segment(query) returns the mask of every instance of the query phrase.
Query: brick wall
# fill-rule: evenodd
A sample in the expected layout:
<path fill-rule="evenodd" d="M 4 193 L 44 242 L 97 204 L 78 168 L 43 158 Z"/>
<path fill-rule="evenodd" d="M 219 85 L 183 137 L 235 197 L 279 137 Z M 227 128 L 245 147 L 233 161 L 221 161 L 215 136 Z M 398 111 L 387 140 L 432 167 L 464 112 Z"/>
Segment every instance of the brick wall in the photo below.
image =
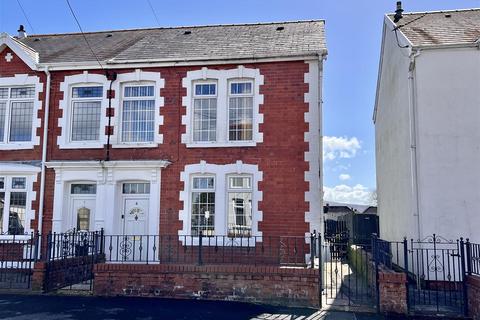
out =
<path fill-rule="evenodd" d="M 138 296 L 161 297 L 188 299 L 228 300 L 294 306 L 318 307 L 319 292 L 318 281 L 318 270 L 271 267 L 237 266 L 218 265 L 214 266 L 160 265 L 110 264 L 96 264 L 94 271 L 95 275 L 94 294 L 104 296 Z"/>
<path fill-rule="evenodd" d="M 406 276 L 406 274 L 402 272 L 397 272 L 382 268 L 378 273 L 380 312 L 390 314 L 408 314 Z"/>
<path fill-rule="evenodd" d="M 480 276 L 472 275 L 466 277 L 467 285 L 468 308 L 469 313 L 468 316 L 475 320 L 480 320 Z"/>

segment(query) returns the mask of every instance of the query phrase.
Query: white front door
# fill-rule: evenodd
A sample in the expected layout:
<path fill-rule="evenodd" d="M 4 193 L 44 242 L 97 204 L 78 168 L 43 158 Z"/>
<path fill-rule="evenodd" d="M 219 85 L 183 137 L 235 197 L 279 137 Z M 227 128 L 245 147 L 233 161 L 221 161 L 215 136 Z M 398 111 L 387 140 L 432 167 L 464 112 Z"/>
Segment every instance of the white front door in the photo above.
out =
<path fill-rule="evenodd" d="M 75 196 L 71 195 L 71 208 L 70 221 L 69 225 L 67 229 L 75 229 L 79 231 L 91 231 L 92 220 L 95 215 L 95 209 L 96 201 L 95 197 L 87 196 Z"/>
<path fill-rule="evenodd" d="M 123 223 L 123 235 L 147 235 L 148 227 L 147 223 L 148 219 L 149 205 L 149 197 L 128 196 L 124 197 L 123 213 L 122 217 Z"/>

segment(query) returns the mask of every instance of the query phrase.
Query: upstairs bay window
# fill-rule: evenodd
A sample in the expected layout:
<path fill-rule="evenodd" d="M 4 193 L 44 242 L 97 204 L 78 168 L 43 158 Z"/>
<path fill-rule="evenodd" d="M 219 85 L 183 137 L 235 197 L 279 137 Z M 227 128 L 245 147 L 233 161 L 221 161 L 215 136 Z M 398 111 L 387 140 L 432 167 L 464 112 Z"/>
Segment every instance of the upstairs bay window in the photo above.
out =
<path fill-rule="evenodd" d="M 186 131 L 182 136 L 182 142 L 189 147 L 221 147 L 254 146 L 258 143 L 263 142 L 263 135 L 259 130 L 259 124 L 263 122 L 263 116 L 260 112 L 259 106 L 263 103 L 263 96 L 260 92 L 260 87 L 263 83 L 263 77 L 258 69 L 251 69 L 240 66 L 235 69 L 224 70 L 204 69 L 187 72 L 187 76 L 183 80 L 183 85 L 187 90 L 187 94 L 183 100 L 183 104 L 186 108 L 186 115 L 182 117 L 182 122 L 186 127 Z"/>
<path fill-rule="evenodd" d="M 155 108 L 154 85 L 124 85 L 122 93 L 122 107 L 121 130 L 121 143 L 149 143 L 154 142 L 155 128 Z"/>
<path fill-rule="evenodd" d="M 19 142 L 32 142 L 33 112 L 34 108 L 35 88 L 29 86 L 27 87 L 0 87 L 0 143 Z"/>

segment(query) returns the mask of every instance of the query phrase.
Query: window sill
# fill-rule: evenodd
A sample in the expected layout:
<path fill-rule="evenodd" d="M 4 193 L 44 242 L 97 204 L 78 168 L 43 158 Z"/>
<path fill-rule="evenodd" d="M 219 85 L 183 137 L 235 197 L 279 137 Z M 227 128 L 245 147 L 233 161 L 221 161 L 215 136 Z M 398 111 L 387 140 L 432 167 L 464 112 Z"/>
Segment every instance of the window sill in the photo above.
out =
<path fill-rule="evenodd" d="M 243 237 L 213 236 L 202 236 L 202 246 L 205 247 L 215 246 L 222 247 L 255 247 L 257 243 L 262 243 L 262 237 L 260 236 Z M 183 245 L 188 246 L 199 246 L 199 237 L 195 236 L 196 237 L 189 236 L 179 235 L 179 240 Z"/>
<path fill-rule="evenodd" d="M 186 144 L 187 148 L 218 148 L 239 147 L 253 147 L 257 146 L 257 142 L 253 141 L 242 141 L 238 142 L 223 142 L 197 143 L 191 142 Z"/>
<path fill-rule="evenodd" d="M 26 241 L 32 239 L 32 236 L 30 235 L 0 235 L 0 240 L 2 244 L 5 243 L 13 242 L 14 239 L 16 244 L 17 241 Z"/>
<path fill-rule="evenodd" d="M 125 148 L 153 148 L 158 147 L 159 144 L 157 143 L 128 143 L 123 144 L 112 144 L 112 148 L 120 148 L 118 149 Z"/>
<path fill-rule="evenodd" d="M 30 142 L 20 143 L 0 143 L 0 150 L 16 150 L 33 149 L 35 145 L 33 144 L 35 143 L 28 141 Z"/>
<path fill-rule="evenodd" d="M 104 144 L 101 142 L 96 141 L 94 142 L 83 142 L 85 143 L 79 142 L 73 142 L 66 144 L 63 145 L 59 145 L 59 149 L 100 149 L 104 148 Z"/>

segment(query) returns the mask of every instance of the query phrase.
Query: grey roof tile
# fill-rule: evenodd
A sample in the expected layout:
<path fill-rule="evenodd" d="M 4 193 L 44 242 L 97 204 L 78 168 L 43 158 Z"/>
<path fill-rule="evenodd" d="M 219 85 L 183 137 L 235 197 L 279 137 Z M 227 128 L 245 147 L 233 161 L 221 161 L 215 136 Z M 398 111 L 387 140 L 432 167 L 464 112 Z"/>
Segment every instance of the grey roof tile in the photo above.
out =
<path fill-rule="evenodd" d="M 466 9 L 468 10 L 443 11 L 420 13 L 404 13 L 403 18 L 396 24 L 405 36 L 411 41 L 414 46 L 442 45 L 455 44 L 471 44 L 476 42 L 480 37 L 480 9 Z M 393 13 L 387 16 L 393 21 Z"/>
<path fill-rule="evenodd" d="M 281 57 L 303 55 L 320 54 L 326 51 L 324 20 L 305 21 L 232 25 L 202 26 L 108 31 L 84 33 L 88 42 L 99 59 L 103 61 L 110 60 L 115 62 L 145 60 L 170 61 L 216 59 L 232 59 L 270 57 Z M 96 61 L 94 56 L 80 33 L 32 35 L 19 41 L 37 51 L 39 55 L 40 63 L 59 63 Z M 276 29 L 283 26 L 283 30 Z M 190 35 L 184 32 L 191 31 Z"/>

